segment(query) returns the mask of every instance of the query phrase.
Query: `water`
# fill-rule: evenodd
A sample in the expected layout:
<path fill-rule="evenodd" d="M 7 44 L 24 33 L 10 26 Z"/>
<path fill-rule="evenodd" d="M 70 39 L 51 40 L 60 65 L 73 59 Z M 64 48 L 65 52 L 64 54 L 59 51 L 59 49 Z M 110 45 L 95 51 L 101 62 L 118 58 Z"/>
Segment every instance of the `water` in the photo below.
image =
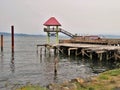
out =
<path fill-rule="evenodd" d="M 4 49 L 3 56 L 1 52 L 0 55 L 0 90 L 9 90 L 16 85 L 24 85 L 28 82 L 35 84 L 40 84 L 41 86 L 45 86 L 49 84 L 54 82 L 58 83 L 78 77 L 86 78 L 92 76 L 96 74 L 94 72 L 93 74 L 93 69 L 99 69 L 99 68 L 103 70 L 109 69 L 113 66 L 107 64 L 110 64 L 105 62 L 100 62 L 96 60 L 81 59 L 83 58 L 73 56 L 69 57 L 62 55 L 57 55 L 58 63 L 57 67 L 58 71 L 57 75 L 54 74 L 54 58 L 55 60 L 56 56 L 55 57 L 52 51 L 50 57 L 48 53 L 45 54 L 44 51 L 42 57 L 40 57 L 40 54 L 36 52 L 36 46 L 37 44 L 41 44 L 46 42 L 46 38 L 45 37 L 27 36 L 15 36 L 15 52 L 13 56 L 11 53 L 11 41 L 9 36 L 5 36 L 4 39 Z M 54 43 L 55 38 L 54 40 L 52 37 L 52 42 Z"/>

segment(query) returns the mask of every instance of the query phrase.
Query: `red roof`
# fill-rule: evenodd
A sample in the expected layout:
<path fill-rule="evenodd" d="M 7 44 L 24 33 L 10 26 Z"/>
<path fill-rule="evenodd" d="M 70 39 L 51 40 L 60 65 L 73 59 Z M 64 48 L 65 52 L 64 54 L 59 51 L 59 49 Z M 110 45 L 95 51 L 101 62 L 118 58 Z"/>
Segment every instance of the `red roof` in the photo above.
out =
<path fill-rule="evenodd" d="M 46 21 L 43 25 L 48 26 L 61 26 L 61 24 L 57 21 L 55 17 L 52 17 Z"/>

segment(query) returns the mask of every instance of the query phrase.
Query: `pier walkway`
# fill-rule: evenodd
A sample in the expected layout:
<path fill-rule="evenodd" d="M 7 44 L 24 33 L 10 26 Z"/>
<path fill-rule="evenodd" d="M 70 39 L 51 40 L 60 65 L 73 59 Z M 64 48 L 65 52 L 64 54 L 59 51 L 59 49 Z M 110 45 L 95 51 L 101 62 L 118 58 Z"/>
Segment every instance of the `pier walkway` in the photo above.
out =
<path fill-rule="evenodd" d="M 80 44 L 66 43 L 62 43 L 60 44 L 55 44 L 51 45 L 47 44 L 41 45 L 36 45 L 39 46 L 45 46 L 45 48 L 49 48 L 49 50 L 52 49 L 54 49 L 55 52 L 58 51 L 63 54 L 67 54 L 69 57 L 71 54 L 71 53 L 77 56 L 80 55 L 83 57 L 89 57 L 90 59 L 94 58 L 94 56 L 97 58 L 101 60 L 105 59 L 110 60 L 108 59 L 112 59 L 114 58 L 116 60 L 120 60 L 120 46 L 103 45 L 89 44 Z"/>

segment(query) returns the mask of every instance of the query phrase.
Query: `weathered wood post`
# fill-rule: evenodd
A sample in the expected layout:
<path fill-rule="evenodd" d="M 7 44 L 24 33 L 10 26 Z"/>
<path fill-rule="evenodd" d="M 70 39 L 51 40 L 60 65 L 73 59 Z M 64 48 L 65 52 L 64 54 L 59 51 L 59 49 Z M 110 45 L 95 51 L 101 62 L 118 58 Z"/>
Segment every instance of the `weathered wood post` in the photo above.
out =
<path fill-rule="evenodd" d="M 3 35 L 1 35 L 1 52 L 3 52 Z"/>
<path fill-rule="evenodd" d="M 75 56 L 77 56 L 77 48 L 75 51 Z"/>
<path fill-rule="evenodd" d="M 114 51 L 114 57 L 116 61 L 117 59 L 117 50 Z"/>
<path fill-rule="evenodd" d="M 102 61 L 102 53 L 100 53 L 100 61 Z"/>
<path fill-rule="evenodd" d="M 82 53 L 82 57 L 86 56 L 85 55 L 85 52 L 83 48 L 81 51 Z"/>
<path fill-rule="evenodd" d="M 12 53 L 14 53 L 14 26 L 11 26 L 11 42 L 12 44 L 11 45 Z"/>
<path fill-rule="evenodd" d="M 102 59 L 102 53 L 97 53 L 98 55 L 99 60 L 101 61 Z"/>
<path fill-rule="evenodd" d="M 90 52 L 90 58 L 92 61 L 92 52 Z"/>
<path fill-rule="evenodd" d="M 68 56 L 70 56 L 70 48 L 68 48 Z"/>
<path fill-rule="evenodd" d="M 106 60 L 110 59 L 109 58 L 109 52 L 107 50 L 106 55 Z"/>

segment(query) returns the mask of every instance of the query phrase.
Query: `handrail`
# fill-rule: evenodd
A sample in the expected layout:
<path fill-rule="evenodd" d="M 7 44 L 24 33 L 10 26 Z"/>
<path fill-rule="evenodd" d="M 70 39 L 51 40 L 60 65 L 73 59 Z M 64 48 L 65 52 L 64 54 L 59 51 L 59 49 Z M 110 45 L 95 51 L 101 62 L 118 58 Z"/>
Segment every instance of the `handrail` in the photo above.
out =
<path fill-rule="evenodd" d="M 76 36 L 71 33 L 63 29 L 59 28 L 57 29 L 59 30 L 57 30 L 53 28 L 48 28 L 50 29 L 44 28 L 44 32 L 60 32 L 68 36 L 72 37 Z"/>
<path fill-rule="evenodd" d="M 60 29 L 61 32 L 71 37 L 73 37 L 75 36 L 71 33 L 63 29 Z"/>

